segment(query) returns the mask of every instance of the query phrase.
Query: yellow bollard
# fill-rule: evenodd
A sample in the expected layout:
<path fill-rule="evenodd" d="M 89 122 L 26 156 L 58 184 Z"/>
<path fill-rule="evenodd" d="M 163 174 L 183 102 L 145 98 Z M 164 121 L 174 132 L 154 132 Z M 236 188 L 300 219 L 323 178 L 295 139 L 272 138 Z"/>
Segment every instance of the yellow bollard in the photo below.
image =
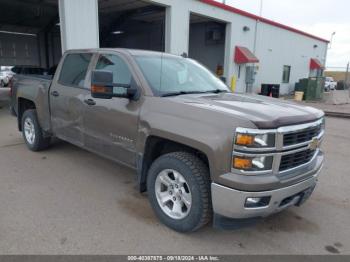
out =
<path fill-rule="evenodd" d="M 237 80 L 235 75 L 233 75 L 231 79 L 231 86 L 230 87 L 232 92 L 234 93 L 236 88 L 236 80 Z"/>

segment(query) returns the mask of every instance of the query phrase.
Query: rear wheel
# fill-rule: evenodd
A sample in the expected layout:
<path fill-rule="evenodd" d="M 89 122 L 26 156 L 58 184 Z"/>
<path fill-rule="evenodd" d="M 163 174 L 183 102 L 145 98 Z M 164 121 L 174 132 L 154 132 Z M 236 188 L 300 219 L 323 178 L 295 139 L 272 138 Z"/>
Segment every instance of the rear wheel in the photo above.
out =
<path fill-rule="evenodd" d="M 161 222 L 176 231 L 181 232 L 190 232 L 195 231 L 207 224 L 211 219 L 212 213 L 210 191 L 210 179 L 208 167 L 197 157 L 191 153 L 183 152 L 176 152 L 161 156 L 153 163 L 149 171 L 147 179 L 147 185 L 150 203 Z"/>
<path fill-rule="evenodd" d="M 50 142 L 50 137 L 45 137 L 41 128 L 39 124 L 35 110 L 31 109 L 24 112 L 22 118 L 22 134 L 28 148 L 33 151 L 40 151 L 45 149 L 49 146 Z"/>

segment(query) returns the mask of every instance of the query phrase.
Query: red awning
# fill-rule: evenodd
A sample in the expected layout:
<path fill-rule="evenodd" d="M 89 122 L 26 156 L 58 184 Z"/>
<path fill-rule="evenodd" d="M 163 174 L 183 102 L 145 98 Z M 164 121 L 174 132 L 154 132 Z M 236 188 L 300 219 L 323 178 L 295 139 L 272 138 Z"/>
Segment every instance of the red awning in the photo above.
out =
<path fill-rule="evenodd" d="M 234 60 L 236 64 L 257 63 L 259 60 L 248 48 L 239 46 L 236 46 L 235 51 L 235 55 Z"/>
<path fill-rule="evenodd" d="M 310 68 L 311 70 L 320 69 L 324 69 L 324 67 L 321 62 L 317 59 L 315 58 L 311 58 L 310 61 Z"/>

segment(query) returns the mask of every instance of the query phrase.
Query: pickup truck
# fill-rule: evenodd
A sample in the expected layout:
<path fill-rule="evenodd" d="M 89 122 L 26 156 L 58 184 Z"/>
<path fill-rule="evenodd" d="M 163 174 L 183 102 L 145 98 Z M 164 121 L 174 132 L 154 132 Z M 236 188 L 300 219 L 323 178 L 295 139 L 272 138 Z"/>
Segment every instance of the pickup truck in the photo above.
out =
<path fill-rule="evenodd" d="M 226 85 L 203 66 L 192 59 L 158 52 L 122 49 L 69 50 L 63 56 L 52 79 L 48 77 L 16 75 L 12 84 L 12 110 L 18 120 L 18 126 L 29 149 L 35 151 L 47 149 L 53 136 L 135 169 L 139 190 L 147 193 L 152 208 L 162 223 L 179 232 L 192 232 L 212 221 L 216 228 L 233 228 L 247 225 L 292 206 L 299 206 L 307 200 L 315 188 L 324 158 L 320 149 L 325 127 L 324 113 L 319 110 L 263 96 L 232 93 Z"/>

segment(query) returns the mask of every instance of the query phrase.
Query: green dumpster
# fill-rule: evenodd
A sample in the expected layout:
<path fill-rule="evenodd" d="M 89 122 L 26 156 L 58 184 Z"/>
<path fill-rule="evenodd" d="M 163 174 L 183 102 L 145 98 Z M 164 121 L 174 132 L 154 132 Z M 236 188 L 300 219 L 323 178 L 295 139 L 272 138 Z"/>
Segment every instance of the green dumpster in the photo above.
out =
<path fill-rule="evenodd" d="M 296 83 L 295 87 L 295 91 L 304 92 L 304 100 L 309 101 L 323 100 L 324 83 L 325 81 L 324 77 L 313 77 L 311 78 L 300 79 L 298 83 Z"/>

